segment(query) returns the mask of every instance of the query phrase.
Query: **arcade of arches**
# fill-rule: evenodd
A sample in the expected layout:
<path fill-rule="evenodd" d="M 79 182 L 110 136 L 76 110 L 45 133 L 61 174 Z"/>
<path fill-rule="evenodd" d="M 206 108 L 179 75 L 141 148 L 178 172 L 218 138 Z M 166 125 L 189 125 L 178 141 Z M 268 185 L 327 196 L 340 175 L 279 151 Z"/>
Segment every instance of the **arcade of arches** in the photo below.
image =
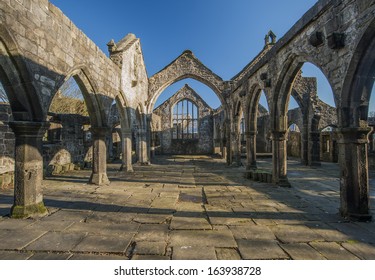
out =
<path fill-rule="evenodd" d="M 133 172 L 134 164 L 149 166 L 158 155 L 177 154 L 202 154 L 222 157 L 233 170 L 240 165 L 246 168 L 237 175 L 290 188 L 287 158 L 298 159 L 301 165 L 316 167 L 323 161 L 335 162 L 339 165 L 340 193 L 340 214 L 345 218 L 363 221 L 371 220 L 368 170 L 373 166 L 374 139 L 371 134 L 373 122 L 368 116 L 369 102 L 375 75 L 375 1 L 346 0 L 340 1 L 320 0 L 278 42 L 272 32 L 266 35 L 264 49 L 230 81 L 225 81 L 209 69 L 189 50 L 185 51 L 167 66 L 148 78 L 139 38 L 131 33 L 118 42 L 108 42 L 109 58 L 59 10 L 46 0 L 32 0 L 11 4 L 4 0 L 0 5 L 0 32 L 0 71 L 1 89 L 6 95 L 0 106 L 0 168 L 2 188 L 14 186 L 14 205 L 10 211 L 12 217 L 21 218 L 37 216 L 46 213 L 41 186 L 44 176 L 53 176 L 69 170 L 91 169 L 90 183 L 98 185 L 110 184 L 107 174 L 107 163 L 118 160 L 121 164 L 121 172 Z M 74 78 L 81 92 L 88 112 L 87 116 L 49 112 L 50 105 L 61 87 L 70 78 Z M 222 102 L 220 108 L 212 108 L 203 100 L 204 96 L 187 85 L 156 109 L 155 102 L 169 85 L 187 78 L 192 78 L 208 86 Z M 302 77 L 301 68 L 305 62 L 313 63 L 322 71 L 331 86 L 336 106 L 332 107 L 318 98 L 316 78 Z M 262 173 L 258 165 L 259 159 L 272 158 L 270 168 Z M 265 94 L 270 110 L 266 110 L 259 102 L 261 92 Z M 291 96 L 297 101 L 299 108 L 288 111 L 288 103 Z"/>

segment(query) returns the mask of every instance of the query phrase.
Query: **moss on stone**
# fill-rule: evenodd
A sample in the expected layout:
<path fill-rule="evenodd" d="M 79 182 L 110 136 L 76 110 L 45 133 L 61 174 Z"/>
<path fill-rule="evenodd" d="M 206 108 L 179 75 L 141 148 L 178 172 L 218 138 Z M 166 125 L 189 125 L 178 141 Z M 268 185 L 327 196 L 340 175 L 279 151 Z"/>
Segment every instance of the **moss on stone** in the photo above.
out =
<path fill-rule="evenodd" d="M 11 216 L 12 218 L 21 219 L 38 216 L 42 216 L 46 214 L 48 212 L 43 202 L 40 202 L 40 203 L 32 205 L 24 206 L 13 206 L 11 210 Z"/>

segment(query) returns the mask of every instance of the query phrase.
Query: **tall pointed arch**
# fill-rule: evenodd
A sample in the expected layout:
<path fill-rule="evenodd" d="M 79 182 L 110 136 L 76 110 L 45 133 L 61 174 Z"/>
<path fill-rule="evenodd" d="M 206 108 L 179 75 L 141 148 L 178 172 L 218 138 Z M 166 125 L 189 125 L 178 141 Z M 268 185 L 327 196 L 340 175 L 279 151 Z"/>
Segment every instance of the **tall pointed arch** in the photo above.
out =
<path fill-rule="evenodd" d="M 156 101 L 165 88 L 176 82 L 186 78 L 191 78 L 201 82 L 208 86 L 216 93 L 222 104 L 226 103 L 223 95 L 224 87 L 223 79 L 214 73 L 195 57 L 191 51 L 184 51 L 181 55 L 163 69 L 151 77 L 149 79 L 148 113 L 152 112 Z"/>

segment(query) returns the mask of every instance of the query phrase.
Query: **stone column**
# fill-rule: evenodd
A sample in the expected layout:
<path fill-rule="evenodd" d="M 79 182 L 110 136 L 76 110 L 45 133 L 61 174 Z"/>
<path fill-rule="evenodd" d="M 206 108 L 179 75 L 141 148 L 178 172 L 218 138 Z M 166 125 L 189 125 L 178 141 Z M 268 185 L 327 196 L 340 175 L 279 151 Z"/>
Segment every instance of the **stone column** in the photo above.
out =
<path fill-rule="evenodd" d="M 307 120 L 304 119 L 303 127 L 301 131 L 301 163 L 305 165 L 308 165 L 309 163 L 309 155 L 308 157 L 309 152 L 309 148 L 308 131 L 308 127 Z"/>
<path fill-rule="evenodd" d="M 319 166 L 321 165 L 320 158 L 320 132 L 314 131 L 315 132 L 310 132 L 310 143 L 309 156 L 309 160 L 308 162 L 310 166 Z"/>
<path fill-rule="evenodd" d="M 273 164 L 272 177 L 273 182 L 278 185 L 284 187 L 290 187 L 287 177 L 287 142 L 286 138 L 287 134 L 286 131 L 272 131 L 272 151 L 273 155 L 272 160 Z"/>
<path fill-rule="evenodd" d="M 246 151 L 247 161 L 246 170 L 252 170 L 257 169 L 256 158 L 256 131 L 248 131 L 250 132 L 246 132 Z"/>
<path fill-rule="evenodd" d="M 226 159 L 227 155 L 227 141 L 225 135 L 223 139 L 221 139 L 220 143 L 221 141 L 221 148 L 222 158 L 225 159 Z"/>
<path fill-rule="evenodd" d="M 233 153 L 233 162 L 232 164 L 236 166 L 240 166 L 242 165 L 241 160 L 241 145 L 240 136 L 238 133 L 238 131 L 234 131 L 232 134 L 232 138 L 231 136 L 233 143 L 232 141 Z"/>
<path fill-rule="evenodd" d="M 146 118 L 146 125 L 147 123 L 146 130 L 146 157 L 148 164 L 150 164 L 151 158 L 151 152 L 152 144 L 151 146 L 152 136 L 152 120 L 150 116 L 149 116 L 147 117 Z"/>
<path fill-rule="evenodd" d="M 233 161 L 233 156 L 232 143 L 232 139 L 231 126 L 229 125 L 229 121 L 227 121 L 226 124 L 226 155 L 227 165 L 231 165 Z"/>
<path fill-rule="evenodd" d="M 106 160 L 107 158 L 106 135 L 110 130 L 106 127 L 91 127 L 92 136 L 93 142 L 93 146 L 92 173 L 89 181 L 91 184 L 102 185 L 107 185 L 110 183 L 108 179 L 106 171 L 107 171 L 107 164 Z"/>
<path fill-rule="evenodd" d="M 340 180 L 340 211 L 341 215 L 350 219 L 362 221 L 366 221 L 371 220 L 372 216 L 370 215 L 369 204 L 369 188 L 368 165 L 368 136 L 372 129 L 368 127 L 355 127 L 353 128 L 342 128 L 337 130 L 339 150 Z"/>
<path fill-rule="evenodd" d="M 150 157 L 153 158 L 155 157 L 155 148 L 156 150 L 155 144 L 155 140 L 154 135 L 151 131 L 151 150 Z"/>
<path fill-rule="evenodd" d="M 142 165 L 147 165 L 150 163 L 148 158 L 147 139 L 147 133 L 146 129 L 142 128 L 141 127 L 138 131 L 138 163 Z"/>
<path fill-rule="evenodd" d="M 120 171 L 133 172 L 132 161 L 132 133 L 131 129 L 123 129 L 121 130 L 122 144 L 122 164 L 120 168 Z"/>
<path fill-rule="evenodd" d="M 113 160 L 114 157 L 113 152 L 113 139 L 112 132 L 109 132 L 106 138 L 106 147 L 108 147 L 106 155 L 107 159 L 107 161 L 109 161 Z"/>
<path fill-rule="evenodd" d="M 8 122 L 15 135 L 15 168 L 14 203 L 11 210 L 11 218 L 24 218 L 38 216 L 46 214 L 47 210 L 44 205 L 42 191 L 43 169 L 42 142 L 43 135 L 48 127 L 48 123 L 44 122 L 25 122 L 17 121 L 13 122 Z"/>
<path fill-rule="evenodd" d="M 231 148 L 232 156 L 230 164 L 236 166 L 241 166 L 241 146 L 240 135 L 240 131 L 238 127 L 238 119 L 237 117 L 233 119 L 233 123 L 230 125 L 231 131 L 230 129 L 231 139 Z"/>

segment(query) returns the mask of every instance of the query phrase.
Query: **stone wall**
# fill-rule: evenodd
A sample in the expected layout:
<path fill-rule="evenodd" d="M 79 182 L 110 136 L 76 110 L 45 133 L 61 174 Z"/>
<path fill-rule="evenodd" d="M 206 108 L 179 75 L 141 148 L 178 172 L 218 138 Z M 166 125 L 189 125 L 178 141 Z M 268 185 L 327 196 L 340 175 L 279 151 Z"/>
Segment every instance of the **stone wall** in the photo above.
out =
<path fill-rule="evenodd" d="M 9 104 L 4 103 L 0 103 L 0 188 L 7 188 L 13 186 L 14 161 L 15 142 L 14 135 L 11 129 L 9 127 L 7 122 L 12 121 L 12 117 L 11 110 Z"/>
<path fill-rule="evenodd" d="M 20 80 L 11 80 L 11 86 L 15 87 L 20 83 L 25 83 L 26 93 L 20 92 L 12 97 L 25 107 L 26 114 L 13 114 L 15 119 L 43 121 L 47 115 L 50 102 L 60 87 L 68 76 L 78 76 L 87 91 L 88 106 L 98 125 L 103 125 L 101 114 L 108 114 L 109 107 L 106 103 L 108 99 L 113 99 L 116 94 L 120 92 L 120 69 L 99 48 L 56 7 L 47 0 L 7 1 L 0 1 L 0 49 L 10 50 L 6 55 L 15 60 L 18 66 L 13 69 L 5 69 L 7 76 L 15 75 Z M 93 109 L 100 106 L 101 111 Z"/>
<path fill-rule="evenodd" d="M 63 171 L 63 166 L 67 166 L 72 163 L 78 166 L 83 167 L 91 165 L 92 155 L 91 146 L 92 144 L 89 118 L 80 115 L 70 114 L 61 114 L 49 116 L 50 125 L 51 124 L 43 143 L 43 155 L 45 168 L 50 166 L 48 170 L 53 171 L 56 173 L 61 173 L 57 170 Z"/>
<path fill-rule="evenodd" d="M 337 136 L 335 132 L 333 131 L 322 131 L 320 135 L 320 159 L 321 161 L 332 162 L 337 162 L 338 160 L 338 149 Z"/>
<path fill-rule="evenodd" d="M 223 150 L 225 145 L 224 140 L 225 137 L 224 132 L 224 111 L 221 106 L 219 108 L 214 110 L 213 115 L 213 119 L 214 139 L 214 143 L 213 141 L 214 149 L 214 154 L 224 156 L 223 154 Z"/>
<path fill-rule="evenodd" d="M 301 155 L 301 133 L 296 131 L 290 131 L 288 132 L 287 151 L 287 155 L 291 157 L 294 157 L 299 158 Z"/>
<path fill-rule="evenodd" d="M 161 117 L 160 146 L 160 152 L 163 154 L 213 154 L 213 116 L 212 118 L 213 111 L 194 90 L 187 85 L 186 85 L 170 98 L 153 111 L 157 115 Z M 198 133 L 199 137 L 196 139 L 172 139 L 172 118 L 173 106 L 182 99 L 188 99 L 197 105 L 199 118 L 198 123 Z"/>
<path fill-rule="evenodd" d="M 148 96 L 148 78 L 141 47 L 140 40 L 134 34 L 128 33 L 123 39 L 116 43 L 112 40 L 108 45 L 111 59 L 121 68 L 121 90 L 125 95 L 126 105 L 133 111 L 138 110 L 145 115 L 146 109 L 144 106 Z"/>

